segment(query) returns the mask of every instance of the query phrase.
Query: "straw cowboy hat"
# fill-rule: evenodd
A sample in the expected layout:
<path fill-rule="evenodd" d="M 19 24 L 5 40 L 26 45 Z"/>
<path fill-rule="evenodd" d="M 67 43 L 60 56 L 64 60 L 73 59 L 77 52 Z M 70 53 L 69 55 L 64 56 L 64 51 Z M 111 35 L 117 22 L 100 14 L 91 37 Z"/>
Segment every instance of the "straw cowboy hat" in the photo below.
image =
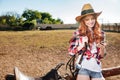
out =
<path fill-rule="evenodd" d="M 97 17 L 101 14 L 101 12 L 95 13 L 93 8 L 92 8 L 91 4 L 87 3 L 89 4 L 84 4 L 82 8 L 81 15 L 76 17 L 77 18 L 75 18 L 77 22 L 78 20 L 78 22 L 84 17 L 88 15 L 93 14 Z"/>

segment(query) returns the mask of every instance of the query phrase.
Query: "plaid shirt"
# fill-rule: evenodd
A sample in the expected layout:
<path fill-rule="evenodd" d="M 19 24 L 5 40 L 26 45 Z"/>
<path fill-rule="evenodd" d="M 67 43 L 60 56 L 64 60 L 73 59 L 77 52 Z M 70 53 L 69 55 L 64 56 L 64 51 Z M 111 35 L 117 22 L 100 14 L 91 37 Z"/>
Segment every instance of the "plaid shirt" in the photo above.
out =
<path fill-rule="evenodd" d="M 73 33 L 73 37 L 72 37 L 69 42 L 70 44 L 68 50 L 68 51 L 70 55 L 74 55 L 84 48 L 84 42 L 88 42 L 88 40 L 87 36 L 78 36 L 80 35 L 78 30 L 77 30 Z M 97 49 L 97 50 L 96 54 L 92 54 L 90 49 L 89 49 L 84 53 L 87 57 L 87 59 L 90 59 L 92 57 L 97 57 L 95 58 L 99 59 L 103 58 L 99 55 L 98 55 L 100 51 L 100 48 L 96 47 Z M 103 30 L 101 33 L 104 38 L 105 36 Z"/>

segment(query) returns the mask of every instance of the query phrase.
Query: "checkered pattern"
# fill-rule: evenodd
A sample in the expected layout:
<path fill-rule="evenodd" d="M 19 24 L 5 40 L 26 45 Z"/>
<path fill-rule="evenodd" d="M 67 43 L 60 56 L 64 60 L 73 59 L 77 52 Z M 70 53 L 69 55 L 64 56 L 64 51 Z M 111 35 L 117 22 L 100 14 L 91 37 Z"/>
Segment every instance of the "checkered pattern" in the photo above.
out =
<path fill-rule="evenodd" d="M 85 43 L 84 39 L 85 41 L 84 37 L 80 36 L 79 37 L 79 32 L 80 31 L 76 30 L 73 35 L 73 36 L 70 40 L 69 42 L 70 44 L 68 51 L 70 55 L 74 55 L 78 53 L 80 53 L 78 52 L 84 48 L 84 45 L 82 45 L 83 43 L 84 41 Z M 88 60 L 92 57 L 96 57 L 97 61 L 99 62 L 99 61 L 102 57 L 99 55 L 98 55 L 100 51 L 100 48 L 97 48 L 97 53 L 93 54 L 92 54 L 90 50 L 88 50 L 84 53 L 85 57 L 86 55 Z M 102 36 L 105 36 L 103 31 L 102 33 L 101 31 Z"/>

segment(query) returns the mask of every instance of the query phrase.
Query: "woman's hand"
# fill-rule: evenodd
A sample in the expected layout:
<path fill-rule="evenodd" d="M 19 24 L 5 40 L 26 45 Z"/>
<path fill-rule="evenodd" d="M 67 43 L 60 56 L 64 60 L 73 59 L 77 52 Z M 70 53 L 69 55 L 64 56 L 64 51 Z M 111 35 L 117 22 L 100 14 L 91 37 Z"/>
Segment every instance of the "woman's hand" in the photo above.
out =
<path fill-rule="evenodd" d="M 88 38 L 89 37 L 85 36 L 80 38 L 82 39 L 78 41 L 81 41 L 79 43 L 79 47 L 78 45 L 77 49 L 79 52 L 84 46 L 85 48 L 85 42 L 88 43 Z"/>
<path fill-rule="evenodd" d="M 100 50 L 99 55 L 102 57 L 104 57 L 106 52 L 105 47 L 107 44 L 108 43 L 102 42 L 100 43 L 99 44 L 98 42 L 97 47 L 101 49 Z"/>

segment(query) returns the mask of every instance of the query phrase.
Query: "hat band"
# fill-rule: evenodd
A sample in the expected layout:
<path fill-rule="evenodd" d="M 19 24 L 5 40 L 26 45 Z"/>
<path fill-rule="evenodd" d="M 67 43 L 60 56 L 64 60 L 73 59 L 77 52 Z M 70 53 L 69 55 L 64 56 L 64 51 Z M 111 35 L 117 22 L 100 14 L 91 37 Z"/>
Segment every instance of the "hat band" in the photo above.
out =
<path fill-rule="evenodd" d="M 94 10 L 92 9 L 88 9 L 90 10 L 85 10 L 81 12 L 81 15 L 84 15 L 90 13 L 94 13 Z"/>

